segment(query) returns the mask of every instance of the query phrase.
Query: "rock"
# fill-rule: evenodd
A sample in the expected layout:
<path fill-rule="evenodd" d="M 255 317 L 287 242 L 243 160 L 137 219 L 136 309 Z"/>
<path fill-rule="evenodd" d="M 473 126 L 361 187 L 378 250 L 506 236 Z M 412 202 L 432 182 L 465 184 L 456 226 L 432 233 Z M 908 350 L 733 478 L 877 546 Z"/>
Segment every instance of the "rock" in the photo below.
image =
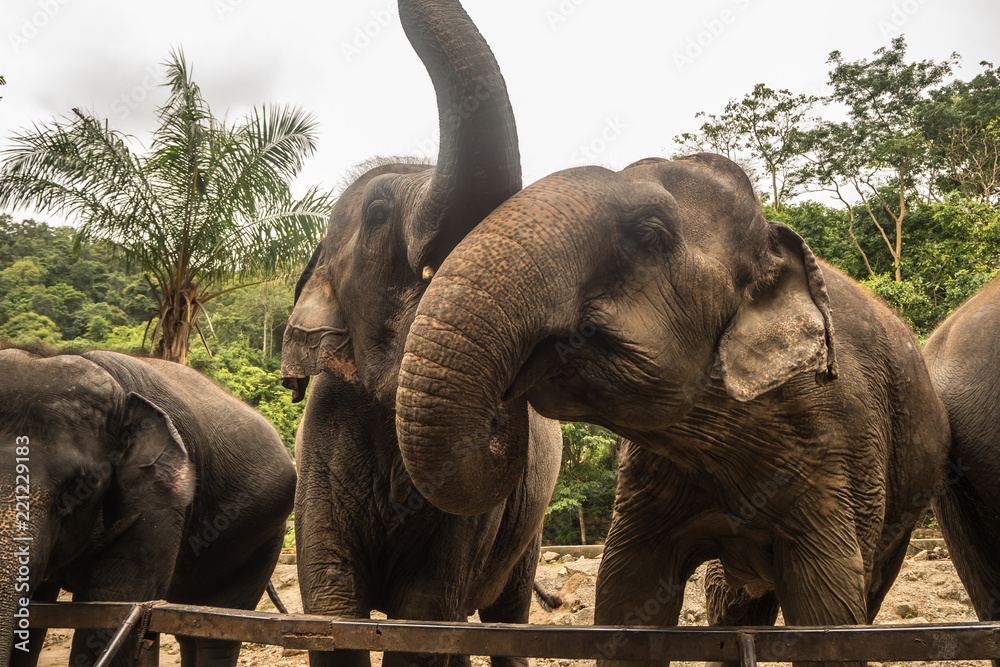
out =
<path fill-rule="evenodd" d="M 559 625 L 572 625 L 572 613 L 565 613 L 555 616 L 552 620 L 552 624 Z"/>
<path fill-rule="evenodd" d="M 597 576 L 601 561 L 597 559 L 582 558 L 572 563 L 567 563 L 565 567 L 569 572 L 578 572 L 590 576 Z"/>
<path fill-rule="evenodd" d="M 971 600 L 965 590 L 959 587 L 955 587 L 938 593 L 938 597 L 959 602 L 963 604 L 971 606 Z"/>
<path fill-rule="evenodd" d="M 687 622 L 691 624 L 695 624 L 706 618 L 706 611 L 690 607 L 685 609 L 681 613 L 681 617 Z"/>
<path fill-rule="evenodd" d="M 926 550 L 922 550 L 913 556 L 911 560 L 916 561 L 924 561 L 929 560 L 929 552 Z"/>
<path fill-rule="evenodd" d="M 559 555 L 558 553 L 549 551 L 542 554 L 542 558 L 543 562 L 548 563 L 553 562 Z"/>
<path fill-rule="evenodd" d="M 305 650 L 287 648 L 283 648 L 282 653 L 282 657 L 288 657 L 306 654 L 308 652 Z"/>
<path fill-rule="evenodd" d="M 595 609 L 588 607 L 582 609 L 578 612 L 571 615 L 571 625 L 593 625 L 595 618 Z"/>
<path fill-rule="evenodd" d="M 945 547 L 938 546 L 933 549 L 929 555 L 932 560 L 943 560 L 949 558 L 949 553 Z"/>
<path fill-rule="evenodd" d="M 904 619 L 910 619 L 916 617 L 918 612 L 915 605 L 904 603 L 893 608 L 893 613 L 898 617 Z"/>
<path fill-rule="evenodd" d="M 563 556 L 558 559 L 558 562 L 565 563 L 570 562 L 575 560 L 575 559 L 572 555 L 568 554 L 564 554 Z"/>
<path fill-rule="evenodd" d="M 569 573 L 566 567 L 564 567 L 559 570 L 557 574 L 560 576 L 565 576 Z"/>
<path fill-rule="evenodd" d="M 929 584 L 936 586 L 940 586 L 949 583 L 951 579 L 947 575 L 938 573 L 931 576 L 928 580 Z"/>

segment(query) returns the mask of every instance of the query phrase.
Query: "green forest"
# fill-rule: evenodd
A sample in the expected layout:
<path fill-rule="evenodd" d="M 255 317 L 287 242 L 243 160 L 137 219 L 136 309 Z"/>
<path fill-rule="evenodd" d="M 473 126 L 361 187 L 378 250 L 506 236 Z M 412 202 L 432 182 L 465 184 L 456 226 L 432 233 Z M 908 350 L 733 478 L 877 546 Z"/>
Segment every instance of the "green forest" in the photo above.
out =
<path fill-rule="evenodd" d="M 228 128 L 216 122 L 177 55 L 171 83 L 175 95 L 161 113 L 162 125 L 149 156 L 123 156 L 124 142 L 105 122 L 81 112 L 65 123 L 39 124 L 35 133 L 11 138 L 0 168 L 0 210 L 27 206 L 71 216 L 79 226 L 61 227 L 0 213 L 0 337 L 18 346 L 43 345 L 74 350 L 100 348 L 162 356 L 190 364 L 260 411 L 277 429 L 290 452 L 302 408 L 280 384 L 281 342 L 297 275 L 321 235 L 332 195 L 313 190 L 300 200 L 292 198 L 287 184 L 313 149 L 309 119 L 294 109 L 263 109 L 243 127 Z M 1000 70 L 985 61 L 968 81 L 953 76 L 958 56 L 942 61 L 907 61 L 905 40 L 900 37 L 868 58 L 848 63 L 835 51 L 828 59 L 830 95 L 820 99 L 761 83 L 723 108 L 699 113 L 689 131 L 674 136 L 674 156 L 709 150 L 732 158 L 750 174 L 768 218 L 786 223 L 802 235 L 816 254 L 864 285 L 895 308 L 922 341 L 943 318 L 1000 272 Z M 549 511 L 546 540 L 559 542 L 602 541 L 611 521 L 620 438 L 594 425 L 564 423 L 563 469 Z M 228 149 L 206 157 L 202 146 L 283 145 L 281 154 L 247 164 L 225 162 L 253 152 Z M 178 211 L 180 228 L 162 228 L 162 210 Z M 60 200 L 62 186 L 101 194 Z M 182 248 L 200 248 L 179 253 L 170 250 L 178 237 Z M 146 210 L 136 200 L 161 197 Z M 192 154 L 205 162 L 189 172 Z M 263 232 L 261 220 L 280 221 Z"/>

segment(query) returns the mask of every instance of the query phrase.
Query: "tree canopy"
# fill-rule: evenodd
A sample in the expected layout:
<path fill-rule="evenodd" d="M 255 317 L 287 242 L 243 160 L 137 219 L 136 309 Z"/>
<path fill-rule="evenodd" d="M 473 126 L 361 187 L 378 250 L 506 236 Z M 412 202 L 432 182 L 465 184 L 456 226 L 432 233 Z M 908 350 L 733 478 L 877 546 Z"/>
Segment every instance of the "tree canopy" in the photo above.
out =
<path fill-rule="evenodd" d="M 136 266 L 149 283 L 156 307 L 151 316 L 153 349 L 164 358 L 185 363 L 192 329 L 205 339 L 200 322 L 207 303 L 228 291 L 298 267 L 319 241 L 332 202 L 330 196 L 314 187 L 298 200 L 292 196 L 289 184 L 315 149 L 316 122 L 299 108 L 257 107 L 241 122 L 230 126 L 216 118 L 201 95 L 182 53 L 176 52 L 167 64 L 169 100 L 158 110 L 158 124 L 149 153 L 137 155 L 129 148 L 129 138 L 98 117 L 74 108 L 72 117 L 41 124 L 13 138 L 13 147 L 3 150 L 0 171 L 0 207 L 32 206 L 38 210 L 56 212 L 81 222 L 73 243 L 77 253 L 85 241 L 104 241 L 128 267 Z"/>
<path fill-rule="evenodd" d="M 988 62 L 979 63 L 982 71 L 967 81 L 951 77 L 960 60 L 956 53 L 940 61 L 907 59 L 905 38 L 898 37 L 866 59 L 848 60 L 837 50 L 828 56 L 830 94 L 821 100 L 760 83 L 742 99 L 731 99 L 721 114 L 697 113 L 696 118 L 708 118 L 698 131 L 679 134 L 674 140 L 681 150 L 719 150 L 749 169 L 771 217 L 786 222 L 804 236 L 816 253 L 862 282 L 898 309 L 919 335 L 925 335 L 955 307 L 998 273 L 997 208 L 1000 203 L 1000 71 Z M 840 210 L 793 196 L 827 192 L 839 204 Z M 818 104 L 845 119 L 833 121 L 807 114 Z"/>

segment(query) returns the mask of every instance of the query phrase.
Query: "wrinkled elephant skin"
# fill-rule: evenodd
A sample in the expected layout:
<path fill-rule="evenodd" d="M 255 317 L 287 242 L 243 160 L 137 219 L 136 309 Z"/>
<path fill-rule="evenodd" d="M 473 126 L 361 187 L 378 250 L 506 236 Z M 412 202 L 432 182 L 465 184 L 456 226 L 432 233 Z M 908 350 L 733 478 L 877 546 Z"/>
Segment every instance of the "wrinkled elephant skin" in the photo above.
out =
<path fill-rule="evenodd" d="M 647 159 L 616 172 L 590 166 L 551 174 L 513 196 L 483 221 L 448 256 L 421 300 L 407 340 L 397 391 L 397 432 L 407 471 L 428 500 L 452 513 L 489 505 L 482 483 L 484 470 L 517 475 L 505 452 L 482 444 L 477 435 L 490 427 L 497 402 L 525 395 L 543 416 L 599 423 L 632 440 L 621 459 L 614 517 L 599 575 L 596 612 L 597 624 L 676 625 L 686 579 L 705 559 L 720 558 L 725 577 L 713 578 L 711 617 L 753 625 L 774 623 L 779 601 L 787 623 L 795 625 L 870 623 L 901 565 L 911 530 L 943 479 L 949 438 L 947 420 L 912 334 L 889 309 L 836 270 L 816 260 L 806 243 L 785 225 L 766 221 L 744 172 L 722 156 L 703 154 L 674 161 Z M 457 471 L 439 486 L 421 486 L 431 471 L 450 461 Z"/>
<path fill-rule="evenodd" d="M 933 382 L 948 411 L 952 435 L 952 475 L 947 477 L 944 493 L 934 499 L 934 510 L 944 533 L 951 557 L 981 621 L 1000 621 L 1000 469 L 1000 382 L 997 371 L 1000 367 L 1000 279 L 995 279 L 942 323 L 927 340 L 924 351 Z M 1000 667 L 998 659 L 993 661 L 994 667 Z"/>

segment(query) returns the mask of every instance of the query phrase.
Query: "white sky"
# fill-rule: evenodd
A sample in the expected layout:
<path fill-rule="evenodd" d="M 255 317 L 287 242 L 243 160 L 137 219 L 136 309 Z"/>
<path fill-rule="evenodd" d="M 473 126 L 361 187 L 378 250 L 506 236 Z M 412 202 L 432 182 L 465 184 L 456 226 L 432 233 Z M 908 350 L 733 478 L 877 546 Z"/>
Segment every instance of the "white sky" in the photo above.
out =
<path fill-rule="evenodd" d="M 493 49 L 507 82 L 518 126 L 525 185 L 560 168 L 595 163 L 618 169 L 640 158 L 671 153 L 673 135 L 697 129 L 696 111 L 720 112 L 728 98 L 744 96 L 758 82 L 800 93 L 826 94 L 828 52 L 839 49 L 847 60 L 866 58 L 901 32 L 908 38 L 908 59 L 942 60 L 955 50 L 964 58 L 958 76 L 967 80 L 980 70 L 980 60 L 1000 61 L 1000 3 L 995 0 L 846 0 L 818 2 L 783 0 L 713 0 L 702 2 L 636 0 L 465 0 L 464 5 Z M 437 154 L 437 119 L 432 84 L 399 27 L 395 2 L 387 0 L 171 0 L 1 0 L 0 7 L 0 73 L 8 82 L 0 90 L 0 145 L 17 129 L 67 114 L 73 106 L 90 109 L 147 145 L 156 106 L 165 99 L 162 64 L 172 46 L 182 46 L 207 101 L 216 113 L 236 120 L 254 105 L 295 103 L 315 115 L 321 123 L 320 146 L 295 186 L 298 193 L 315 183 L 335 188 L 352 166 L 374 155 Z"/>

